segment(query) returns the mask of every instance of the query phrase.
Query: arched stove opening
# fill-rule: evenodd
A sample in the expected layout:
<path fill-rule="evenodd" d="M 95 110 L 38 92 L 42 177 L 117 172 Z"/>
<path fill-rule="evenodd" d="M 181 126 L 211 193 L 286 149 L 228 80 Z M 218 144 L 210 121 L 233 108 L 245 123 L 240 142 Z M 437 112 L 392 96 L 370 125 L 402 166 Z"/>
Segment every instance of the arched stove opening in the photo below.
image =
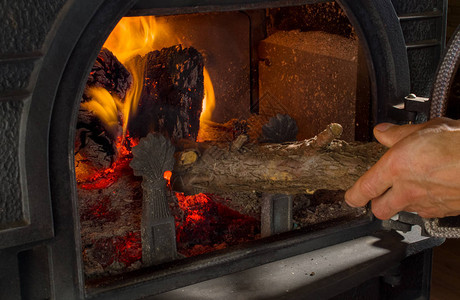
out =
<path fill-rule="evenodd" d="M 352 161 L 347 166 L 315 163 L 314 158 L 323 155 L 315 150 L 303 152 L 287 150 L 312 143 L 311 139 L 332 123 L 342 131 L 341 139 L 348 143 L 368 139 L 371 100 L 366 61 L 357 35 L 338 3 L 329 3 L 244 11 L 158 16 L 133 16 L 123 17 L 106 40 L 90 72 L 79 109 L 75 142 L 75 165 L 80 215 L 83 258 L 87 279 L 94 279 L 230 248 L 291 230 L 311 234 L 322 228 L 339 227 L 354 221 L 370 219 L 366 208 L 350 208 L 343 202 L 344 182 L 353 180 L 347 168 L 367 168 L 371 161 Z M 163 143 L 171 144 L 171 153 L 165 156 L 161 152 Z M 153 192 L 148 185 L 152 180 L 161 193 Z M 148 156 L 161 156 L 158 162 Z M 170 174 L 166 180 L 162 179 L 165 172 Z"/>
<path fill-rule="evenodd" d="M 340 233 L 335 230 L 323 230 L 320 236 L 315 234 L 311 237 L 289 233 L 280 238 L 269 238 L 263 243 L 255 242 L 251 247 L 241 250 L 237 249 L 222 256 L 211 254 L 202 259 L 194 258 L 187 262 L 165 265 L 172 273 L 149 268 L 103 281 L 90 282 L 86 289 L 81 259 L 80 230 L 73 159 L 75 128 L 79 103 L 89 73 L 104 40 L 119 20 L 127 14 L 171 15 L 170 14 L 261 9 L 291 5 L 282 1 L 237 1 L 226 3 L 206 3 L 191 7 L 179 1 L 167 5 L 146 1 L 136 2 L 109 1 L 93 3 L 89 5 L 72 3 L 66 6 L 56 24 L 54 39 L 50 38 L 47 52 L 42 61 L 45 67 L 37 74 L 33 96 L 27 106 L 29 113 L 22 134 L 25 138 L 21 146 L 24 151 L 23 167 L 27 193 L 32 196 L 29 207 L 42 209 L 31 213 L 30 226 L 18 226 L 16 232 L 36 228 L 34 236 L 25 243 L 21 236 L 10 237 L 6 231 L 3 236 L 14 246 L 25 244 L 17 248 L 25 262 L 36 257 L 47 258 L 50 284 L 54 293 L 70 298 L 101 297 L 117 293 L 126 297 L 138 297 L 163 291 L 209 278 L 222 275 L 227 266 L 230 273 L 256 265 L 329 245 L 374 231 L 379 226 L 378 222 L 365 222 L 342 227 Z M 363 52 L 370 69 L 369 74 L 371 85 L 372 104 L 371 121 L 382 121 L 391 119 L 389 112 L 396 101 L 407 94 L 409 81 L 406 51 L 398 20 L 390 3 L 377 1 L 340 1 L 363 44 Z M 48 219 L 39 221 L 36 216 L 52 207 L 53 220 Z M 166 280 L 173 274 L 179 274 L 180 284 Z M 311 4 L 317 1 L 299 1 L 294 4 Z M 44 246 L 32 247 L 45 240 Z M 192 276 L 185 270 L 193 270 Z M 27 278 L 33 281 L 35 274 Z M 250 101 L 256 98 L 251 94 Z M 205 267 L 198 265 L 205 262 Z"/>
<path fill-rule="evenodd" d="M 120 102 L 124 99 L 116 93 L 129 94 L 129 88 L 139 84 L 128 77 L 135 75 L 132 70 L 127 71 L 126 65 L 131 65 L 128 61 L 120 62 L 110 50 L 101 52 L 90 74 L 78 115 L 76 141 L 76 165 L 77 177 L 82 235 L 84 264 L 89 285 L 108 285 L 113 279 L 105 280 L 106 276 L 146 268 L 155 271 L 161 270 L 164 266 L 155 267 L 160 263 L 169 262 L 166 266 L 170 267 L 181 257 L 193 256 L 246 241 L 255 240 L 285 231 L 294 230 L 294 236 L 303 236 L 303 243 L 308 243 L 308 233 L 312 234 L 311 228 L 339 228 L 361 226 L 368 228 L 373 226 L 366 210 L 351 209 L 344 205 L 341 199 L 343 192 L 321 190 L 316 193 L 297 194 L 284 199 L 278 200 L 272 196 L 263 196 L 263 189 L 242 196 L 237 193 L 208 194 L 190 199 L 170 192 L 169 205 L 175 220 L 175 228 L 158 227 L 172 235 L 156 241 L 154 237 L 150 237 L 151 248 L 159 247 L 155 243 L 163 244 L 165 251 L 173 250 L 171 255 L 164 253 L 149 254 L 164 258 L 147 262 L 145 249 L 146 241 L 142 236 L 143 231 L 155 231 L 154 227 L 145 228 L 140 219 L 144 220 L 141 198 L 142 193 L 147 193 L 140 186 L 140 180 L 134 178 L 132 173 L 125 178 L 125 187 L 117 185 L 116 181 L 125 176 L 120 174 L 131 170 L 128 165 L 131 158 L 131 148 L 150 131 L 159 132 L 171 139 L 177 148 L 180 139 L 188 138 L 193 142 L 200 139 L 197 126 L 190 117 L 205 109 L 201 103 L 205 90 L 210 88 L 203 85 L 206 72 L 220 74 L 226 71 L 230 74 L 222 79 L 213 75 L 213 80 L 217 80 L 216 97 L 216 105 L 221 107 L 214 116 L 212 123 L 201 123 L 202 140 L 220 141 L 224 140 L 229 144 L 238 138 L 237 127 L 251 127 L 246 124 L 253 118 L 266 118 L 265 122 L 259 121 L 261 127 L 270 125 L 270 118 L 285 115 L 296 124 L 298 140 L 311 138 L 329 123 L 339 119 L 345 129 L 345 140 L 353 141 L 358 134 L 357 140 L 369 140 L 369 125 L 377 118 L 375 106 L 387 108 L 378 101 L 372 105 L 374 112 L 370 111 L 372 102 L 368 77 L 385 79 L 385 86 L 373 86 L 374 102 L 380 93 L 380 98 L 390 99 L 387 88 L 393 93 L 402 93 L 400 87 L 388 86 L 388 82 L 397 81 L 400 86 L 404 80 L 398 82 L 395 77 L 403 77 L 408 74 L 404 72 L 392 73 L 386 76 L 366 72 L 373 69 L 372 59 L 383 54 L 372 52 L 365 43 L 358 47 L 358 36 L 363 34 L 360 28 L 354 30 L 349 22 L 342 20 L 333 30 L 326 25 L 332 14 L 347 19 L 337 6 L 332 3 L 308 5 L 290 8 L 251 10 L 244 12 L 229 12 L 163 16 L 156 18 L 159 22 L 178 29 L 187 26 L 188 30 L 180 37 L 173 37 L 180 42 L 167 41 L 165 45 L 150 49 L 142 55 L 148 56 L 147 65 L 161 66 L 160 69 L 168 69 L 168 72 L 145 69 L 143 88 L 139 106 L 148 106 L 142 97 L 164 102 L 159 94 L 166 90 L 170 91 L 166 101 L 177 101 L 169 97 L 178 97 L 180 103 L 186 96 L 195 111 L 173 107 L 172 115 L 180 126 L 170 121 L 171 117 L 158 112 L 171 109 L 169 102 L 153 108 L 137 120 L 133 116 L 130 125 L 123 126 L 127 123 L 126 109 Z M 301 85 L 307 85 L 306 90 L 317 91 L 316 96 L 322 98 L 313 100 L 302 98 L 292 101 L 299 93 L 284 97 L 283 92 L 283 85 L 276 85 L 277 74 L 295 66 L 299 58 L 298 66 L 312 62 L 324 56 L 329 57 L 321 63 L 327 65 L 322 69 L 337 68 L 341 70 L 331 73 L 326 71 L 310 83 L 304 78 L 299 79 L 295 72 L 285 74 L 294 78 L 288 81 L 296 81 L 289 90 L 302 89 Z M 219 41 L 209 42 L 209 39 L 197 38 L 198 32 L 193 30 L 193 24 L 215 26 L 214 30 L 227 35 L 236 51 L 231 58 L 239 57 L 236 64 L 226 70 L 226 65 L 215 61 L 217 56 L 225 56 L 225 47 L 219 46 Z M 108 113 L 107 111 L 96 113 L 93 105 L 109 105 L 96 94 L 94 87 L 105 88 L 105 95 L 109 94 L 114 97 L 110 106 L 115 110 L 110 112 L 118 121 L 115 129 L 99 124 L 94 128 L 88 125 L 95 123 L 93 117 Z M 183 77 L 177 70 L 185 68 L 177 59 L 193 63 L 190 69 L 198 69 L 198 80 L 195 75 L 191 88 L 196 94 L 187 95 L 171 96 L 170 89 L 184 90 L 184 86 L 177 86 L 177 81 L 186 82 L 191 78 Z M 290 24 L 282 20 L 295 19 L 297 10 L 302 10 L 306 14 L 324 14 L 321 26 L 321 17 L 309 22 L 323 27 L 324 32 L 312 30 L 302 34 L 302 22 L 295 21 Z M 114 88 L 113 82 L 97 82 L 96 75 L 108 65 L 115 68 L 126 86 Z M 180 207 L 185 202 L 193 202 L 193 206 L 209 203 L 218 208 L 216 214 L 203 217 L 203 211 L 209 211 L 209 207 L 196 215 L 188 216 L 190 208 Z M 201 219 L 214 219 L 212 232 L 194 232 L 199 225 L 195 222 L 185 221 L 197 215 Z M 146 91 L 146 82 L 151 79 L 150 85 L 166 84 L 159 79 L 165 76 L 180 78 L 172 85 Z M 282 247 L 290 235 L 271 238 L 273 248 Z M 271 248 L 262 242 L 258 242 L 254 245 L 248 245 L 254 253 L 267 251 L 263 248 Z M 230 236 L 225 240 L 220 237 L 228 235 L 236 225 L 245 236 Z M 286 51 L 301 52 L 288 62 L 285 61 Z M 241 260 L 240 268 L 246 268 L 259 263 Z M 228 251 L 222 252 L 223 256 L 233 260 L 236 252 Z M 222 220 L 227 219 L 229 214 L 237 217 L 230 218 L 232 223 L 221 226 Z M 322 115 L 321 121 L 304 120 L 304 115 L 310 115 L 310 119 Z M 257 132 L 251 137 L 257 144 L 261 138 L 261 132 Z M 215 128 L 226 128 L 222 131 L 209 139 L 209 131 L 214 135 Z M 325 244 L 332 244 L 340 241 L 325 237 Z M 126 224 L 116 223 L 121 215 L 126 216 Z M 317 45 L 303 50 L 302 45 L 310 42 Z M 181 269 L 188 260 L 179 260 L 177 268 Z M 204 256 L 196 259 L 206 263 L 210 257 Z M 359 230 L 344 239 L 365 233 Z M 190 53 L 193 46 L 198 47 L 198 54 Z M 88 144 L 91 158 L 84 156 Z M 204 271 L 204 278 L 212 277 L 211 272 Z M 179 121 L 178 115 L 188 115 L 185 120 Z M 171 62 L 175 62 L 176 71 L 171 72 Z M 216 235 L 216 241 L 209 241 L 209 235 Z M 93 148 L 104 148 L 105 153 L 100 153 Z M 317 108 L 318 102 L 325 103 L 324 108 Z M 246 224 L 248 228 L 237 226 L 237 222 Z M 307 208 L 307 204 L 317 201 L 316 205 Z M 318 62 L 312 67 L 317 69 L 322 68 Z M 117 164 L 119 158 L 123 159 L 125 164 Z M 338 34 L 327 33 L 334 30 L 342 32 Z M 229 27 L 234 32 L 230 34 L 225 32 Z M 269 70 L 278 64 L 278 71 Z M 292 29 L 289 31 L 281 30 L 283 26 Z M 216 260 L 219 256 L 219 252 L 212 255 Z M 111 222 L 112 224 L 103 230 L 99 230 Z M 305 73 L 307 69 L 300 69 L 301 75 Z M 400 58 L 398 62 L 403 65 L 405 61 Z M 322 92 L 321 88 L 330 90 L 326 93 Z M 207 65 L 209 72 L 200 65 Z M 155 8 L 147 12 L 155 14 Z M 132 15 L 140 12 L 132 9 Z M 293 41 L 297 43 L 294 47 L 290 45 Z M 126 169 L 115 169 L 121 165 Z M 205 127 L 211 127 L 206 134 Z M 266 257 L 263 261 L 275 259 Z M 142 10 L 139 14 L 144 14 L 147 10 Z M 198 236 L 198 240 L 188 240 L 193 238 Z M 332 76 L 329 80 L 325 79 L 328 75 Z M 120 228 L 129 228 L 122 232 Z M 315 48 L 322 48 L 315 53 Z M 99 169 L 92 164 L 99 164 Z M 98 238 L 96 231 L 101 231 Z M 229 141 L 228 132 L 232 135 Z M 172 8 L 173 14 L 178 12 Z M 298 115 L 294 119 L 290 115 Z M 208 226 L 210 221 L 204 220 Z M 113 235 L 111 231 L 119 232 Z M 158 76 L 158 80 L 151 77 Z M 299 105 L 303 101 L 309 102 Z M 329 10 L 334 11 L 327 15 Z M 118 198 L 117 203 L 112 201 Z M 153 22 L 147 19 L 147 23 Z"/>

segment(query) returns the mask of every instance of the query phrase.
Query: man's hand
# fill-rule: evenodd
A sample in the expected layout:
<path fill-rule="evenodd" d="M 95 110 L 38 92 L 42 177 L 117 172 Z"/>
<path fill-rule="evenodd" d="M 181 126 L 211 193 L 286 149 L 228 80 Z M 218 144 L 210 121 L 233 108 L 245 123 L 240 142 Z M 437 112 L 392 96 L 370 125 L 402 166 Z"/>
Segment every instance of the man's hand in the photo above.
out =
<path fill-rule="evenodd" d="M 346 203 L 354 207 L 363 206 L 372 200 L 372 210 L 375 216 L 380 219 L 388 219 L 400 211 L 416 212 L 422 217 L 426 218 L 451 216 L 460 214 L 460 121 L 443 118 L 438 118 L 423 124 L 398 126 L 387 123 L 378 124 L 374 129 L 374 134 L 378 141 L 390 148 L 378 162 L 355 183 L 345 194 Z"/>

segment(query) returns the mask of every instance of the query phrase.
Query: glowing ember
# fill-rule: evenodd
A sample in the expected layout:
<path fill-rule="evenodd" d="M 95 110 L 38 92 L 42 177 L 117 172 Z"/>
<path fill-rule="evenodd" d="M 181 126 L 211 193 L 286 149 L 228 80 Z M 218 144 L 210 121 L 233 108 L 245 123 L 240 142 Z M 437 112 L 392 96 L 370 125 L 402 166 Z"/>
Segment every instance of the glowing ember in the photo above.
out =
<path fill-rule="evenodd" d="M 130 138 L 128 135 L 124 141 L 120 136 L 117 141 L 117 147 L 119 154 L 118 159 L 112 164 L 110 168 L 104 169 L 94 173 L 91 177 L 87 178 L 79 187 L 89 190 L 93 190 L 106 188 L 110 186 L 122 176 L 124 170 L 129 169 L 129 164 L 132 158 L 131 148 L 138 144 L 138 140 Z"/>
<path fill-rule="evenodd" d="M 132 159 L 131 149 L 140 142 L 129 136 L 128 124 L 132 118 L 141 117 L 137 112 L 142 91 L 147 84 L 146 78 L 146 54 L 158 49 L 184 44 L 170 31 L 166 22 L 150 16 L 146 17 L 125 17 L 117 25 L 106 41 L 104 45 L 130 73 L 133 80 L 123 99 L 119 99 L 112 93 L 102 87 L 88 86 L 85 93 L 89 97 L 81 105 L 82 110 L 89 112 L 103 123 L 102 128 L 93 136 L 99 140 L 101 132 L 109 132 L 106 144 L 95 143 L 92 149 L 101 150 L 95 158 L 101 157 L 111 164 L 95 164 L 90 155 L 86 156 L 87 152 L 79 151 L 76 155 L 76 170 L 81 214 L 83 254 L 86 268 L 93 267 L 92 274 L 103 272 L 115 273 L 126 270 L 133 264 L 139 268 L 142 254 L 140 229 L 142 212 L 142 199 L 141 178 L 135 177 L 129 165 Z M 179 252 L 187 257 L 225 248 L 231 245 L 257 238 L 260 230 L 259 222 L 253 218 L 242 215 L 215 201 L 213 195 L 202 194 L 191 196 L 177 195 L 177 203 L 171 201 L 170 205 L 176 222 L 176 237 Z M 204 94 L 200 123 L 211 120 L 211 116 L 215 103 L 214 89 L 208 71 L 203 68 Z M 165 171 L 164 178 L 169 183 L 172 175 L 172 171 Z M 110 153 L 103 148 L 110 143 Z M 202 95 L 200 91 L 198 98 Z"/>
<path fill-rule="evenodd" d="M 192 256 L 201 254 L 223 248 L 246 241 L 253 240 L 259 237 L 260 228 L 259 221 L 251 217 L 243 215 L 213 200 L 214 195 L 201 194 L 189 196 L 177 192 L 178 205 L 181 210 L 182 214 L 175 214 L 176 224 L 176 237 L 179 252 L 186 256 Z"/>
<path fill-rule="evenodd" d="M 170 181 L 172 176 L 172 172 L 170 171 L 165 171 L 163 176 L 166 181 L 167 179 L 167 183 L 168 187 L 170 185 Z"/>
<path fill-rule="evenodd" d="M 99 240 L 95 243 L 93 253 L 95 260 L 105 268 L 114 263 L 120 263 L 127 267 L 128 267 L 135 262 L 140 260 L 142 255 L 142 249 L 140 231 L 130 232 L 123 236 L 119 236 L 111 237 Z"/>
<path fill-rule="evenodd" d="M 100 201 L 92 203 L 81 215 L 80 218 L 83 222 L 88 220 L 93 221 L 98 223 L 107 222 L 112 222 L 116 220 L 120 217 L 121 212 L 113 210 L 112 209 L 111 199 L 108 197 L 101 197 Z"/>
<path fill-rule="evenodd" d="M 127 266 L 140 259 L 142 255 L 142 248 L 140 232 L 136 231 L 137 232 L 130 232 L 121 239 L 120 238 L 116 244 L 117 253 L 119 253 L 118 257 L 118 261 L 125 264 Z"/>

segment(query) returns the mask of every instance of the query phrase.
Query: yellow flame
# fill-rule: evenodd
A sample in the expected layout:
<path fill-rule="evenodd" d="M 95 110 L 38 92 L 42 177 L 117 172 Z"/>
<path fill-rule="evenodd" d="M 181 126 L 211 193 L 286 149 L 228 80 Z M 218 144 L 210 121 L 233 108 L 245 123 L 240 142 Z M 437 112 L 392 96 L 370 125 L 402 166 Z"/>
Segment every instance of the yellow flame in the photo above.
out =
<path fill-rule="evenodd" d="M 81 104 L 81 107 L 93 113 L 97 117 L 105 124 L 109 127 L 117 126 L 118 122 L 118 108 L 122 106 L 121 101 L 115 97 L 110 94 L 106 89 L 99 87 L 93 87 L 88 90 L 88 94 L 91 98 L 91 100 Z"/>
<path fill-rule="evenodd" d="M 209 121 L 211 120 L 212 113 L 215 107 L 215 97 L 214 90 L 210 76 L 206 68 L 203 68 L 204 82 L 204 96 L 202 106 L 202 112 L 200 116 L 200 122 Z"/>
<path fill-rule="evenodd" d="M 144 81 L 145 64 L 145 60 L 140 58 L 155 49 L 155 40 L 158 30 L 156 19 L 151 15 L 146 17 L 125 17 L 120 20 L 106 41 L 103 46 L 111 51 L 133 76 L 133 84 L 127 92 L 122 110 L 123 122 L 123 136 L 126 135 L 129 119 L 136 113 L 142 90 Z"/>
<path fill-rule="evenodd" d="M 134 116 L 137 111 L 138 106 L 142 91 L 144 82 L 145 60 L 139 57 L 139 58 L 135 57 L 124 65 L 133 76 L 133 82 L 131 86 L 128 90 L 126 94 L 125 101 L 122 109 L 123 121 L 123 136 L 126 135 L 129 119 Z"/>
<path fill-rule="evenodd" d="M 120 20 L 104 44 L 104 47 L 110 50 L 118 59 L 124 65 L 134 57 L 138 55 L 143 56 L 154 49 L 155 39 L 157 29 L 157 25 L 155 17 L 151 16 L 145 17 L 125 17 Z"/>
<path fill-rule="evenodd" d="M 117 108 L 122 112 L 123 136 L 126 135 L 129 119 L 135 116 L 141 95 L 144 83 L 144 76 L 146 65 L 146 61 L 143 57 L 150 52 L 154 50 L 172 46 L 181 42 L 177 35 L 172 33 L 165 18 L 160 21 L 153 16 L 145 16 L 141 17 L 125 17 L 120 20 L 106 41 L 103 46 L 111 51 L 133 76 L 133 83 L 127 92 L 123 103 L 118 99 L 113 98 L 109 92 L 102 88 L 90 88 L 92 101 L 82 104 L 82 107 L 90 110 L 106 124 L 112 127 L 118 119 Z M 210 120 L 215 104 L 214 90 L 212 84 L 208 71 L 204 67 L 204 95 L 202 113 L 200 117 L 200 122 Z"/>

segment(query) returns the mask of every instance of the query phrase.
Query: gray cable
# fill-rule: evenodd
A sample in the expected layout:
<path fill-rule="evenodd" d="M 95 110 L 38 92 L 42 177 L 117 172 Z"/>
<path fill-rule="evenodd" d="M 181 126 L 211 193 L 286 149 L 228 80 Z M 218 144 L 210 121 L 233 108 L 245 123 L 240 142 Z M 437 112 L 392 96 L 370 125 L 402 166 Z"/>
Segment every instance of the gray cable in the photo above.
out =
<path fill-rule="evenodd" d="M 431 100 L 430 119 L 444 116 L 446 112 L 448 96 L 455 76 L 460 63 L 460 24 L 456 30 L 447 47 L 447 50 L 442 61 L 438 68 L 430 100 Z M 460 238 L 460 228 L 440 226 L 438 217 L 431 219 L 423 219 L 425 229 L 429 235 L 434 237 L 455 238 Z"/>
<path fill-rule="evenodd" d="M 443 116 L 445 115 L 447 104 L 447 100 L 449 93 L 449 91 L 460 63 L 460 26 L 459 24 L 447 47 L 447 50 L 441 63 L 438 68 L 430 99 L 431 100 L 430 119 Z"/>

